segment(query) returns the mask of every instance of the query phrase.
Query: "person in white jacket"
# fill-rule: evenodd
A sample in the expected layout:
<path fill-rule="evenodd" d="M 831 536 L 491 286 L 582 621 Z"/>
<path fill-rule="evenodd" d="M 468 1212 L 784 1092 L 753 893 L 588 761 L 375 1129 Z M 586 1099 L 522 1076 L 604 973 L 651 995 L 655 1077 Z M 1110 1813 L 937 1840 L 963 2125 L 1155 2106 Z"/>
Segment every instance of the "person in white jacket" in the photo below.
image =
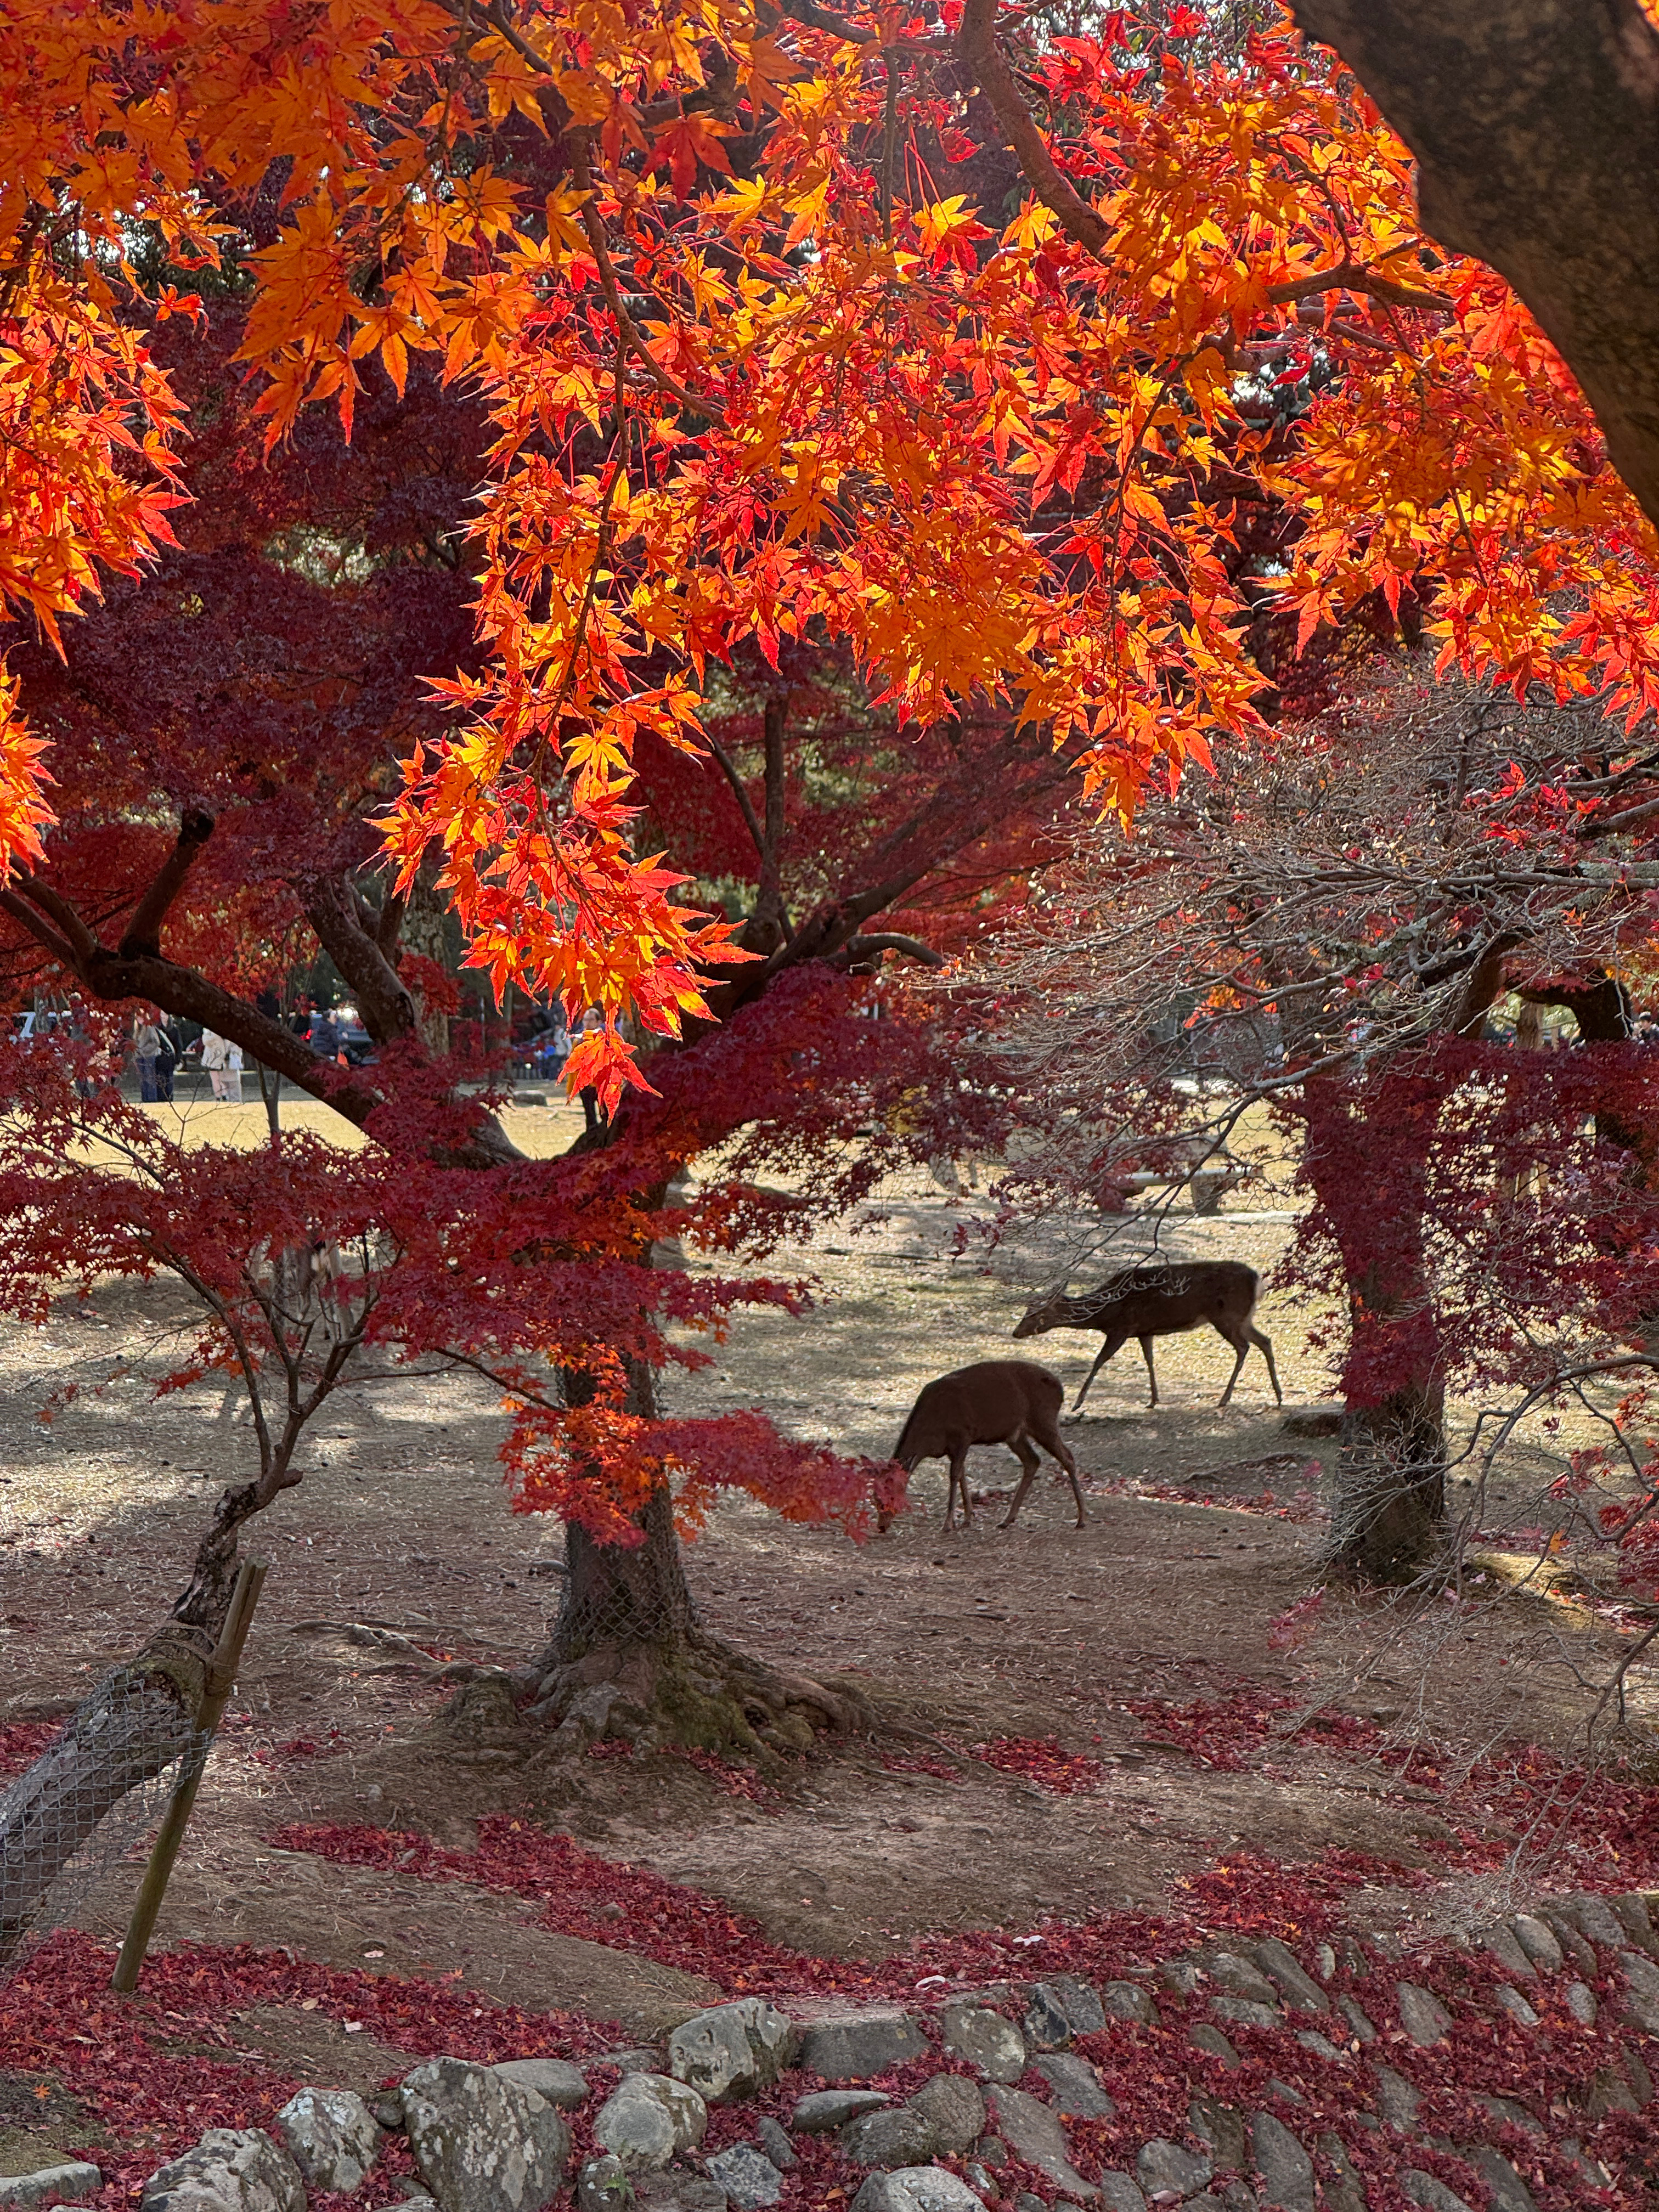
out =
<path fill-rule="evenodd" d="M 242 1056 L 240 1046 L 209 1030 L 203 1030 L 201 1063 L 210 1074 L 214 1098 L 227 1103 L 241 1103 Z"/>

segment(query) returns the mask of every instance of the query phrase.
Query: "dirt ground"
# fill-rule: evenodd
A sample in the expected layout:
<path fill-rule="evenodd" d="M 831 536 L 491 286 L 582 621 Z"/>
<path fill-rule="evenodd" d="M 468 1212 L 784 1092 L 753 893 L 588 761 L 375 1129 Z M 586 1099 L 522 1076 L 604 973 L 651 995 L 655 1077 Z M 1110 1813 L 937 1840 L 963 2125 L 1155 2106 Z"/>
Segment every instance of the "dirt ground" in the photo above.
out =
<path fill-rule="evenodd" d="M 434 1973 L 529 2007 L 570 2006 L 647 2034 L 713 1996 L 714 1985 L 631 1953 L 548 1934 L 514 1899 L 279 1853 L 265 1838 L 291 1821 L 364 1822 L 468 1844 L 481 1814 L 525 1808 L 604 1854 L 711 1892 L 758 1918 L 774 1941 L 829 1956 L 882 1956 L 921 1931 L 1024 1923 L 1177 1898 L 1182 1879 L 1238 1847 L 1300 1862 L 1342 1846 L 1413 1867 L 1445 1827 L 1430 1796 L 1387 1784 L 1376 1763 L 1285 1731 L 1286 1753 L 1232 1772 L 1149 1739 L 1144 1704 L 1270 1692 L 1427 1735 L 1468 1757 L 1505 1738 L 1571 1751 L 1631 1623 L 1532 1596 L 1458 1604 L 1328 1595 L 1311 1642 L 1276 1650 L 1270 1630 L 1316 1583 L 1329 1442 L 1288 1436 L 1255 1354 L 1228 1410 L 1215 1405 L 1232 1356 L 1209 1332 L 1161 1342 L 1155 1413 L 1133 1346 L 1104 1370 L 1070 1437 L 1086 1479 L 1087 1526 L 1075 1531 L 1064 1483 L 1040 1478 L 1013 1532 L 986 1510 L 971 1531 L 943 1537 L 944 1466 L 918 1473 L 911 1514 L 865 1547 L 732 1502 L 690 1552 L 690 1577 L 707 1621 L 732 1640 L 803 1672 L 854 1672 L 886 1711 L 957 1747 L 1049 1736 L 1103 1763 L 1099 1790 L 1061 1796 L 976 1762 L 961 1780 L 889 1771 L 864 1747 L 803 1765 L 774 1810 L 726 1795 L 713 1778 L 660 1759 L 590 1760 L 551 1771 L 529 1742 L 458 1744 L 430 1733 L 446 1694 L 422 1657 L 363 1633 L 376 1629 L 459 1657 L 512 1665 L 536 1645 L 558 1600 L 559 1528 L 511 1512 L 495 1461 L 503 1417 L 476 1379 L 396 1380 L 340 1394 L 311 1446 L 305 1483 L 267 1515 L 255 1541 L 272 1569 L 228 1724 L 156 1938 L 286 1945 L 318 1961 Z M 217 1489 L 250 1467 L 252 1439 L 232 1382 L 151 1401 L 145 1381 L 176 1353 L 189 1310 L 170 1290 L 110 1287 L 37 1333 L 0 1322 L 0 1725 L 62 1713 L 166 1610 Z M 820 1302 L 802 1319 L 769 1312 L 741 1319 L 708 1369 L 669 1378 L 668 1409 L 693 1413 L 760 1404 L 792 1431 L 883 1455 L 921 1383 L 951 1366 L 1001 1355 L 1024 1303 L 1074 1257 L 1073 1224 L 988 1245 L 962 1230 L 988 1209 L 915 1176 L 813 1246 L 776 1254 L 770 1271 L 817 1278 Z M 1179 1255 L 1243 1258 L 1270 1277 L 1256 1319 L 1273 1335 L 1289 1411 L 1324 1400 L 1331 1378 L 1307 1340 L 1320 1315 L 1272 1285 L 1294 1221 L 1281 1176 L 1235 1195 L 1215 1218 L 1173 1213 L 1162 1240 Z M 1557 1515 L 1541 1492 L 1579 1434 L 1533 1421 L 1503 1462 L 1480 1516 L 1492 1538 L 1524 1548 Z M 385 2052 L 292 2010 L 239 2021 L 239 2037 L 313 2078 L 369 2083 L 389 2071 Z M 1368 1928 L 1468 1916 L 1502 1889 L 1493 1875 L 1419 1890 L 1369 1886 L 1348 1903 Z M 1098 1340 L 1062 1331 L 1023 1346 L 1077 1389 Z M 133 1869 L 110 1873 L 81 1905 L 83 1923 L 113 1935 L 129 1907 Z M 1659 1675 L 1650 1662 L 1632 1671 L 1627 1711 L 1640 1732 L 1659 1714 Z M 191 1110 L 203 1130 L 259 1138 L 258 1106 Z M 551 1148 L 567 1117 L 525 1108 L 510 1122 L 526 1148 Z M 1011 1456 L 987 1449 L 970 1468 L 988 1507 L 1010 1491 Z M 82 1391 L 47 1428 L 36 1419 L 42 1397 L 73 1381 Z"/>

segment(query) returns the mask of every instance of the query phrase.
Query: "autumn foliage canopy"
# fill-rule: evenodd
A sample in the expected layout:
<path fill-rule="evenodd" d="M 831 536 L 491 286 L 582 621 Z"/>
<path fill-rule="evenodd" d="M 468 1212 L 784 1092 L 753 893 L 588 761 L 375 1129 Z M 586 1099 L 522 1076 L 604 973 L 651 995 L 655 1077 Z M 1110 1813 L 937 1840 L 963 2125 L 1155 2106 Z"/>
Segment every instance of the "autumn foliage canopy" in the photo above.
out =
<path fill-rule="evenodd" d="M 365 377 L 403 386 L 418 354 L 483 396 L 492 442 L 476 522 L 481 673 L 433 669 L 448 711 L 442 734 L 416 747 L 382 829 L 406 877 L 434 844 L 478 963 L 667 1035 L 702 1006 L 702 969 L 734 954 L 727 925 L 676 902 L 673 870 L 634 841 L 630 766 L 641 742 L 696 754 L 708 673 L 744 641 L 837 645 L 918 734 L 993 702 L 1075 750 L 1087 793 L 1127 817 L 1143 787 L 1255 731 L 1265 694 L 1249 630 L 1268 605 L 1307 639 L 1367 599 L 1428 608 L 1446 653 L 1469 668 L 1642 712 L 1659 701 L 1653 541 L 1571 378 L 1503 283 L 1421 235 L 1405 152 L 1333 58 L 1275 23 L 1225 51 L 1194 7 L 1112 11 L 1084 39 L 974 1 L 832 12 L 729 0 L 202 0 L 153 8 L 18 0 L 0 33 L 0 598 L 46 630 L 167 543 L 192 424 L 151 348 L 157 321 L 208 314 L 228 286 L 246 317 L 240 353 L 276 444 L 319 401 L 350 423 Z M 27 863 L 49 817 L 49 764 L 10 688 L 0 694 L 0 848 Z M 614 1093 L 632 1066 L 613 1021 L 571 1073 Z M 141 244 L 167 281 L 140 281 Z"/>

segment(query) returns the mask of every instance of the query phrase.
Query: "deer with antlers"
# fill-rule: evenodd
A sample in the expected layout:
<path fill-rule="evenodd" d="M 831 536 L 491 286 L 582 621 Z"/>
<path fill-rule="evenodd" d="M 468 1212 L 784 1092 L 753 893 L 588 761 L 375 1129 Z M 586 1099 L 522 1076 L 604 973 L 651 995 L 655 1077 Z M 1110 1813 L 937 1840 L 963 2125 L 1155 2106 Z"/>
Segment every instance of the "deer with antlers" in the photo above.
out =
<path fill-rule="evenodd" d="M 1139 1340 L 1147 1366 L 1152 1408 L 1159 1404 L 1152 1349 L 1155 1337 L 1188 1331 L 1207 1322 L 1237 1352 L 1234 1369 L 1218 1403 L 1227 1406 L 1251 1345 L 1260 1349 L 1266 1359 L 1276 1401 L 1284 1404 L 1270 1340 L 1251 1323 L 1261 1284 L 1255 1270 L 1233 1261 L 1193 1261 L 1140 1266 L 1124 1271 L 1092 1291 L 1067 1297 L 1063 1286 L 1033 1301 L 1012 1333 L 1017 1340 L 1060 1327 L 1101 1331 L 1105 1340 L 1073 1407 L 1079 1412 L 1098 1370 L 1132 1335 Z"/>

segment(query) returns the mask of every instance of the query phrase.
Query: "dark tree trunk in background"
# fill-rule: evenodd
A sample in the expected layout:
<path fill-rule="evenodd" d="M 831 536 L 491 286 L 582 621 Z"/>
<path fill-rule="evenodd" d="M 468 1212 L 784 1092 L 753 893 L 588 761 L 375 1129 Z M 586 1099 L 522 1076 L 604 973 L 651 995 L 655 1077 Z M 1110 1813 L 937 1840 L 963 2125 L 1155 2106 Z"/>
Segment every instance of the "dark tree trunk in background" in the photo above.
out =
<path fill-rule="evenodd" d="M 1613 464 L 1650 519 L 1659 523 L 1659 31 L 1639 0 L 1291 0 L 1298 26 L 1334 46 L 1418 160 L 1419 208 L 1425 231 L 1448 247 L 1486 261 L 1514 287 L 1567 362 L 1598 416 Z"/>
<path fill-rule="evenodd" d="M 1346 1402 L 1332 1532 L 1334 1558 L 1362 1581 L 1385 1584 L 1411 1580 L 1433 1565 L 1441 1544 L 1445 1513 L 1444 1398 L 1434 1294 L 1425 1236 L 1427 1164 L 1439 1114 L 1440 1086 L 1432 1078 L 1387 1073 L 1349 1083 L 1321 1079 L 1304 1086 L 1307 1132 L 1303 1167 L 1342 1254 L 1352 1330 L 1342 1381 Z"/>

